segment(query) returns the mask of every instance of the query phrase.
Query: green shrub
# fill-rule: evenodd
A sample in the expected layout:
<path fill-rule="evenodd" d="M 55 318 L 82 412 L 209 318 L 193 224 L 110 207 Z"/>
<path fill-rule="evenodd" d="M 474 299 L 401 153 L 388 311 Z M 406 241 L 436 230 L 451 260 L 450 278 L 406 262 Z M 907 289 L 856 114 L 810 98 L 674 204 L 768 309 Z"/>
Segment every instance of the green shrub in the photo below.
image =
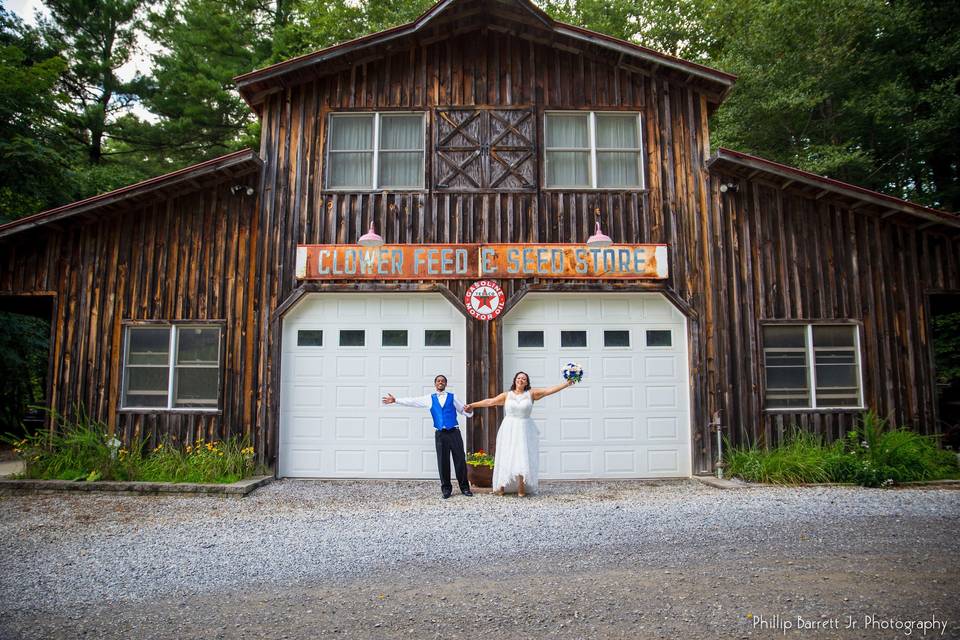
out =
<path fill-rule="evenodd" d="M 728 471 L 733 476 L 738 476 L 748 481 L 778 484 L 793 484 L 829 481 L 829 476 L 824 466 L 823 448 L 818 437 L 795 426 L 781 446 L 768 450 L 762 450 L 755 446 L 737 448 L 728 446 Z"/>
<path fill-rule="evenodd" d="M 824 445 L 818 436 L 794 427 L 781 446 L 764 451 L 755 446 L 731 447 L 727 441 L 727 466 L 729 474 L 748 481 L 778 484 L 793 484 L 819 482 L 854 483 L 869 487 L 886 486 L 896 483 L 958 477 L 960 473 L 955 454 L 939 448 L 933 438 L 900 428 L 892 428 L 872 410 L 860 415 L 858 427 L 830 445 Z"/>
<path fill-rule="evenodd" d="M 104 423 L 91 419 L 82 412 L 74 422 L 55 415 L 58 427 L 54 434 L 38 433 L 22 439 L 3 438 L 14 446 L 14 450 L 25 463 L 24 478 L 36 479 L 87 480 L 132 480 L 162 482 L 231 483 L 265 469 L 255 469 L 254 450 L 246 439 L 232 438 L 222 441 L 205 442 L 202 438 L 182 449 L 163 443 L 147 452 L 144 440 L 133 441 L 128 448 L 110 449 L 111 437 Z"/>

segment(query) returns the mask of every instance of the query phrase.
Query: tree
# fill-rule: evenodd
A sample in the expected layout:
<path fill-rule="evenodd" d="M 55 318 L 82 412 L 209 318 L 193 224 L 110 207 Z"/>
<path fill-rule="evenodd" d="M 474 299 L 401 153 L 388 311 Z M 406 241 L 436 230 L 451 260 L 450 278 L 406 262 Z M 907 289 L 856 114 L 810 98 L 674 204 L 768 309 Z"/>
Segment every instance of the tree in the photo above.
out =
<path fill-rule="evenodd" d="M 145 106 L 160 117 L 160 121 L 148 135 L 150 152 L 182 166 L 246 146 L 257 147 L 259 142 L 253 115 L 236 90 L 232 78 L 266 64 L 272 52 L 272 35 L 278 24 L 286 20 L 287 7 L 283 2 L 266 6 L 257 0 L 172 0 L 149 17 L 149 34 L 163 49 L 153 57 L 154 71 L 150 88 L 144 100 Z"/>
<path fill-rule="evenodd" d="M 44 0 L 51 17 L 41 20 L 40 28 L 47 41 L 58 50 L 68 66 L 61 78 L 62 89 L 70 100 L 70 110 L 63 113 L 63 123 L 70 131 L 76 143 L 84 147 L 90 165 L 100 165 L 105 157 L 105 146 L 110 137 L 114 121 L 134 103 L 143 84 L 143 78 L 139 73 L 131 81 L 122 81 L 118 76 L 118 69 L 130 62 L 134 54 L 137 35 L 140 24 L 140 12 L 145 0 Z"/>
<path fill-rule="evenodd" d="M 276 33 L 273 60 L 279 61 L 406 23 L 415 19 L 434 4 L 433 0 L 369 0 L 361 3 L 350 0 L 300 0 L 292 7 L 290 22 Z"/>
<path fill-rule="evenodd" d="M 64 61 L 52 50 L 44 45 L 39 34 L 0 7 L 0 222 L 36 212 L 65 201 L 71 196 L 70 181 L 61 177 L 69 169 L 64 156 L 66 145 L 57 127 L 57 116 L 62 105 L 62 96 L 55 90 L 58 80 L 65 67 Z"/>
<path fill-rule="evenodd" d="M 543 9 L 554 18 L 561 21 L 593 30 L 692 61 L 700 61 L 705 57 L 713 36 L 708 32 L 705 18 L 708 8 L 707 0 L 543 0 L 540 4 Z"/>

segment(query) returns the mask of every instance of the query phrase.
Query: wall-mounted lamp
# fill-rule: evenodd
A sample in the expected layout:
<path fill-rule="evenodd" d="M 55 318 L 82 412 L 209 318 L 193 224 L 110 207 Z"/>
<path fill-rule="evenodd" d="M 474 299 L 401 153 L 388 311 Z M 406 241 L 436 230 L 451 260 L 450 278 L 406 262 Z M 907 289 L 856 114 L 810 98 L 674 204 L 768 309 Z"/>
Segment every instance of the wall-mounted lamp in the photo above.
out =
<path fill-rule="evenodd" d="M 739 189 L 739 185 L 735 183 L 729 182 L 731 183 L 721 183 L 719 189 L 721 193 L 725 193 L 729 192 L 736 193 Z"/>
<path fill-rule="evenodd" d="M 255 189 L 252 187 L 238 184 L 231 187 L 230 186 L 230 190 L 233 195 L 237 195 L 244 192 L 246 196 L 251 196 L 255 193 Z"/>
<path fill-rule="evenodd" d="M 599 220 L 598 222 L 597 220 L 595 228 L 595 234 L 589 237 L 586 244 L 592 247 L 603 247 L 611 245 L 612 241 L 610 237 L 602 233 Z"/>
<path fill-rule="evenodd" d="M 359 245 L 367 247 L 380 247 L 385 243 L 383 238 L 376 233 L 373 221 L 371 219 L 371 223 L 367 233 L 361 236 L 358 240 Z"/>

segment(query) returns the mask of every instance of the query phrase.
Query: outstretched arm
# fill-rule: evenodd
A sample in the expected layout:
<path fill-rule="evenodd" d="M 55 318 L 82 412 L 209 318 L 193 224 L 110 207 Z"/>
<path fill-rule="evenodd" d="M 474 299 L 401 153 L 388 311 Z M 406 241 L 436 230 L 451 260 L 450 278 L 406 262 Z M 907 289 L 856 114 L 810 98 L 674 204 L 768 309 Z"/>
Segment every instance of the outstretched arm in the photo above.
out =
<path fill-rule="evenodd" d="M 539 400 L 544 397 L 554 394 L 574 384 L 572 381 L 568 380 L 563 383 L 547 388 L 538 388 L 532 389 L 531 396 L 534 401 Z"/>
<path fill-rule="evenodd" d="M 497 396 L 479 401 L 473 402 L 468 404 L 464 407 L 465 411 L 472 411 L 475 409 L 479 408 L 504 405 L 506 397 L 506 391 Z"/>
<path fill-rule="evenodd" d="M 392 394 L 388 394 L 382 398 L 382 403 L 385 405 L 395 404 L 399 406 L 403 406 L 421 408 L 429 408 L 431 404 L 430 396 L 403 398 L 395 398 Z"/>

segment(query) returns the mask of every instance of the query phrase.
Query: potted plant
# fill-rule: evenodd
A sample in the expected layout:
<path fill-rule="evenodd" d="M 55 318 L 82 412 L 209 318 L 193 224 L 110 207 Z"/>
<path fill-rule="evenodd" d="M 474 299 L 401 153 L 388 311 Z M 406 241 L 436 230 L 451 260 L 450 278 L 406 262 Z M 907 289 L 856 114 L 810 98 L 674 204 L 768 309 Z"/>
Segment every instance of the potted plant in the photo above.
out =
<path fill-rule="evenodd" d="M 471 485 L 479 487 L 491 487 L 494 464 L 494 457 L 481 450 L 468 454 L 467 461 L 468 479 Z"/>

